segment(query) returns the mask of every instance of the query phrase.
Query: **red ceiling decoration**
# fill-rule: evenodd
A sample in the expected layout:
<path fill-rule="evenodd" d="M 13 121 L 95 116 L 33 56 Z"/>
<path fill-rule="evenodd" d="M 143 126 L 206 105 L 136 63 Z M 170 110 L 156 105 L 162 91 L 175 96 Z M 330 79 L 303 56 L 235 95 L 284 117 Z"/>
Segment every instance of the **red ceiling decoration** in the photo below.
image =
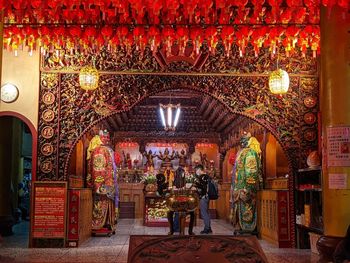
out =
<path fill-rule="evenodd" d="M 269 47 L 274 54 L 277 45 L 283 45 L 287 54 L 298 48 L 305 55 L 310 48 L 314 55 L 319 51 L 320 31 L 319 33 L 320 5 L 322 4 L 330 9 L 336 5 L 344 9 L 345 14 L 349 8 L 349 0 L 343 0 L 203 0 L 127 0 L 18 0 L 0 0 L 0 9 L 4 9 L 4 47 L 9 50 L 15 50 L 26 47 L 31 51 L 36 49 L 40 46 L 42 50 L 65 49 L 73 52 L 91 48 L 97 51 L 105 46 L 111 49 L 121 46 L 129 50 L 133 45 L 142 52 L 148 45 L 154 51 L 162 45 L 169 53 L 174 44 L 178 45 L 180 53 L 184 51 L 187 45 L 191 44 L 194 52 L 199 53 L 201 47 L 205 42 L 214 54 L 217 43 L 222 42 L 228 55 L 233 44 L 238 45 L 240 54 L 244 55 L 245 49 L 248 44 L 253 45 L 257 56 L 261 47 Z"/>

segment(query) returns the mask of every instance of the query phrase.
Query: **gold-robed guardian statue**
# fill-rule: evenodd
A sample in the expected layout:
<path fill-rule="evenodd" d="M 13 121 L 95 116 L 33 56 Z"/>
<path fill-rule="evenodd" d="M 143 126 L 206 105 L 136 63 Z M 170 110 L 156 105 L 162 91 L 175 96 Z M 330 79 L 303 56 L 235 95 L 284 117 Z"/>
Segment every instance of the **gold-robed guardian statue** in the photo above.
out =
<path fill-rule="evenodd" d="M 241 138 L 240 142 L 241 144 L 241 148 L 237 154 L 232 175 L 231 194 L 231 220 L 234 227 L 234 234 L 251 233 L 256 232 L 257 220 L 257 192 L 262 186 L 261 163 L 261 152 L 260 145 L 256 138 L 252 137 L 250 133 L 245 133 Z"/>
<path fill-rule="evenodd" d="M 118 211 L 118 204 L 119 200 L 118 196 L 117 173 L 116 165 L 114 159 L 114 153 L 110 145 L 110 138 L 107 131 L 100 131 L 98 135 L 94 136 L 90 142 L 87 152 L 88 167 L 87 184 L 88 187 L 92 188 L 93 196 L 92 232 L 94 234 L 103 234 L 110 235 L 115 233 L 116 226 L 115 228 Z"/>

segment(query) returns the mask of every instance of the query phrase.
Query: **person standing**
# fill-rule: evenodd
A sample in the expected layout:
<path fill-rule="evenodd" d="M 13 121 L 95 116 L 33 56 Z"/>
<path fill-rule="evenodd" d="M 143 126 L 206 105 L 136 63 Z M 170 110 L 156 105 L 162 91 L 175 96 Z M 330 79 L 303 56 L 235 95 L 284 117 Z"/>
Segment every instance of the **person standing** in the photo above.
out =
<path fill-rule="evenodd" d="M 209 212 L 209 198 L 207 194 L 208 185 L 209 177 L 204 171 L 204 169 L 203 165 L 199 165 L 195 167 L 196 179 L 194 185 L 197 189 L 199 196 L 200 201 L 199 201 L 201 217 L 202 217 L 204 224 L 204 229 L 199 233 L 204 234 L 208 234 L 212 233 L 210 217 Z"/>

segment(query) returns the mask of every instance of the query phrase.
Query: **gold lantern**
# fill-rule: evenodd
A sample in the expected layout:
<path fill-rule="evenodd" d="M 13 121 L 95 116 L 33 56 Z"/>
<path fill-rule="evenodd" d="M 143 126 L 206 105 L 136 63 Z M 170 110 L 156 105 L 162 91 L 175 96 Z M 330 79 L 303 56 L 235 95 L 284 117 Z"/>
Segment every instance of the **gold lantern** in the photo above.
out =
<path fill-rule="evenodd" d="M 278 69 L 270 73 L 269 78 L 269 88 L 272 94 L 282 94 L 287 93 L 289 86 L 289 76 L 287 72 L 281 69 Z"/>
<path fill-rule="evenodd" d="M 79 73 L 79 79 L 80 87 L 85 90 L 94 90 L 98 88 L 99 74 L 98 70 L 95 67 L 87 66 L 82 68 L 81 69 Z"/>

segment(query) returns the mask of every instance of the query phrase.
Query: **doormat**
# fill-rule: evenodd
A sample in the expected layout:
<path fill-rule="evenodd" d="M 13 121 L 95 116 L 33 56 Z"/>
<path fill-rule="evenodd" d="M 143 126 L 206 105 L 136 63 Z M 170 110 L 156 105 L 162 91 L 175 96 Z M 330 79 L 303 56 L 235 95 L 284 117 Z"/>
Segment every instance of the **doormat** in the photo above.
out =
<path fill-rule="evenodd" d="M 242 262 L 246 263 L 255 262 L 268 262 L 256 237 L 252 236 L 237 237 L 233 236 L 209 235 L 187 236 L 143 235 L 130 235 L 128 258 L 128 263 L 157 263 L 161 262 L 174 263 L 184 263 L 192 262 L 211 263 L 216 262 L 218 263 L 233 262 L 237 263 Z"/>

